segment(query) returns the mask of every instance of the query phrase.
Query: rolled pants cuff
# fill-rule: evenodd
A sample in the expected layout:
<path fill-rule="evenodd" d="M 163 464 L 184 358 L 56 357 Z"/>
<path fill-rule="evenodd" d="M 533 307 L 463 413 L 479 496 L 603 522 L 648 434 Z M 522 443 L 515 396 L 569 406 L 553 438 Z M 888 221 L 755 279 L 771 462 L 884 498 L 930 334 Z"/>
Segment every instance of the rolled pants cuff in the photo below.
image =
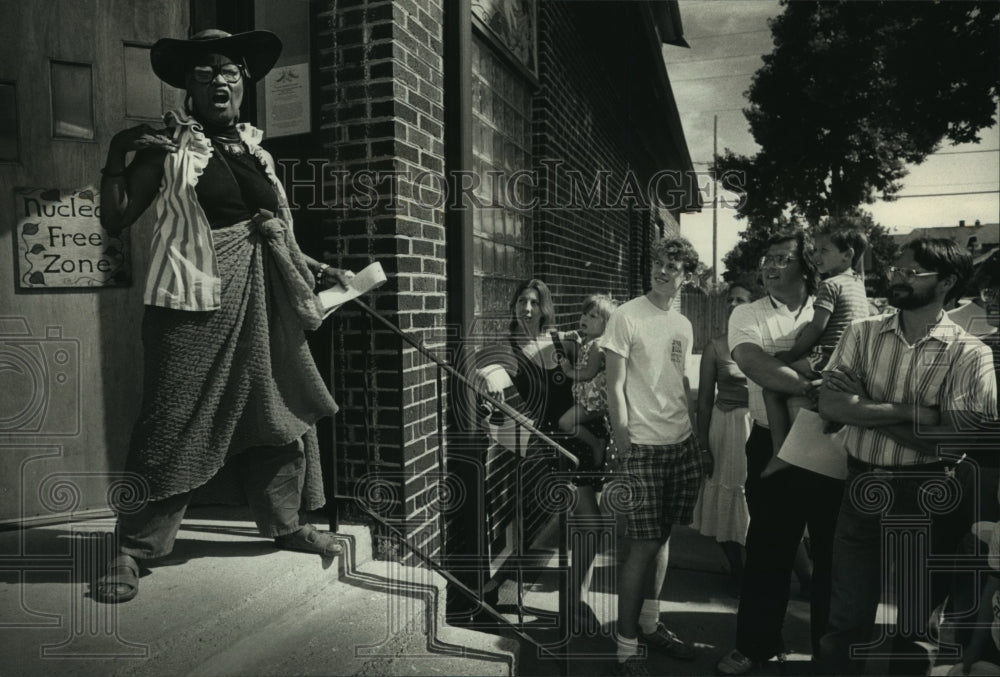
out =
<path fill-rule="evenodd" d="M 239 465 L 238 472 L 242 478 L 249 505 L 261 536 L 271 538 L 296 532 L 305 522 L 300 512 L 305 470 L 305 459 L 301 443 L 297 441 L 281 447 L 259 447 L 247 450 L 232 461 Z M 193 493 L 185 492 L 147 503 L 135 513 L 119 512 L 116 530 L 119 552 L 141 559 L 152 559 L 165 556 L 171 552 L 184 515 Z"/>

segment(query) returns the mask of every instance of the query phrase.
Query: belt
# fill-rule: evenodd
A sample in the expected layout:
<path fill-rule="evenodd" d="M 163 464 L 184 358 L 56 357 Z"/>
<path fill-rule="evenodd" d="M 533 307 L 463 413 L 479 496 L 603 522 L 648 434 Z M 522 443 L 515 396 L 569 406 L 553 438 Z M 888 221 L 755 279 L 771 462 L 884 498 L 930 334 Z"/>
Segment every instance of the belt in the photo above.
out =
<path fill-rule="evenodd" d="M 923 464 L 916 464 L 896 466 L 882 466 L 869 463 L 856 458 L 852 456 L 848 456 L 848 468 L 860 472 L 890 473 L 899 474 L 922 472 L 947 471 L 960 463 L 965 458 L 953 459 L 942 459 L 934 462 Z"/>

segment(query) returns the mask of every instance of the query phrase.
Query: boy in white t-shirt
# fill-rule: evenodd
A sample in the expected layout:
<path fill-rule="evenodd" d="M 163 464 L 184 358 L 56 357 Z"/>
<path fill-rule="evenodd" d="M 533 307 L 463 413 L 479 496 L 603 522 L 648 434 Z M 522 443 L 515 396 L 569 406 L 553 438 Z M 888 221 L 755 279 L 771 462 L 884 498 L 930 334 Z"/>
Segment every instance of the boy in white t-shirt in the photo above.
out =
<path fill-rule="evenodd" d="M 694 659 L 693 647 L 659 622 L 659 602 L 669 557 L 668 541 L 673 524 L 690 524 L 703 472 L 702 463 L 711 457 L 700 453 L 691 419 L 690 393 L 684 367 L 692 351 L 692 324 L 673 307 L 677 295 L 698 264 L 697 254 L 687 239 L 662 239 L 654 245 L 650 292 L 615 309 L 601 340 L 606 360 L 608 408 L 623 477 L 627 479 L 637 502 L 628 515 L 629 554 L 624 562 L 618 598 L 618 660 L 614 672 L 619 675 L 648 674 L 639 653 L 639 641 L 675 658 Z"/>

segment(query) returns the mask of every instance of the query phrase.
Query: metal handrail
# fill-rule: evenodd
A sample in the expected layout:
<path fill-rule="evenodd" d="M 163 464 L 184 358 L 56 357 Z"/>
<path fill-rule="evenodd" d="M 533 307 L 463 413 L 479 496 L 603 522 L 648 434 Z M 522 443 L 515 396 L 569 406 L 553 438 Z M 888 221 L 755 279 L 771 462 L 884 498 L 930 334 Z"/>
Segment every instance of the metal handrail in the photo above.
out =
<path fill-rule="evenodd" d="M 568 675 L 568 655 L 556 655 L 547 647 L 532 637 L 486 602 L 473 590 L 464 584 L 441 565 L 412 545 L 400 530 L 370 508 L 359 503 L 362 510 L 395 536 L 409 552 L 444 578 L 466 597 L 475 602 L 499 623 L 507 627 L 518 637 L 534 646 L 540 654 L 555 660 L 560 675 Z M 422 355 L 436 364 L 439 370 L 443 370 L 475 391 L 477 387 L 470 379 L 430 351 L 421 340 L 417 340 L 383 317 L 359 298 L 352 300 L 367 314 L 414 348 Z M 561 471 L 568 462 L 574 469 L 580 465 L 576 455 L 570 452 L 534 426 L 533 421 L 489 393 L 479 393 L 491 404 L 556 451 Z M 568 566 L 565 537 L 559 537 L 559 565 L 564 571 Z M 559 613 L 565 618 L 568 611 L 568 597 L 560 587 L 559 594 Z M 566 515 L 561 515 L 559 520 L 560 530 L 564 535 L 567 527 Z M 441 411 L 440 401 L 441 395 L 439 375 L 439 415 Z"/>
<path fill-rule="evenodd" d="M 416 349 L 423 355 L 467 386 L 476 391 L 476 385 L 466 376 L 449 364 L 431 352 L 427 347 L 423 345 L 423 341 L 415 339 L 384 318 L 359 298 L 354 298 L 353 302 L 372 317 Z M 504 402 L 486 392 L 481 392 L 481 396 L 513 420 L 544 442 L 571 463 L 574 469 L 579 467 L 579 460 L 577 456 L 563 447 L 533 425 L 533 421 Z"/>
<path fill-rule="evenodd" d="M 404 533 L 367 506 L 361 505 L 362 509 L 382 526 L 392 533 L 405 548 L 432 569 L 466 596 L 479 604 L 482 609 L 501 623 L 509 627 L 514 634 L 533 645 L 541 652 L 545 654 L 550 658 L 559 660 L 563 657 L 553 654 L 549 649 L 526 633 L 489 604 L 480 598 L 475 591 L 463 584 L 460 580 L 418 549 L 410 544 Z"/>

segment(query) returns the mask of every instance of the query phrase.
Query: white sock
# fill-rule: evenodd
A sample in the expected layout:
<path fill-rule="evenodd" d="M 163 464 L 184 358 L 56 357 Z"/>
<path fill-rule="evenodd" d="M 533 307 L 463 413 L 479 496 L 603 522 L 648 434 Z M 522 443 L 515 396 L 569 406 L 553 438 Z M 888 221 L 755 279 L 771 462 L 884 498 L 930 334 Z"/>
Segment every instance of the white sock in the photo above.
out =
<path fill-rule="evenodd" d="M 660 607 L 660 603 L 658 599 L 644 599 L 639 615 L 638 622 L 639 626 L 643 633 L 648 634 L 652 634 L 656 629 L 659 621 Z"/>
<path fill-rule="evenodd" d="M 619 663 L 623 663 L 630 658 L 639 654 L 639 646 L 637 638 L 629 639 L 616 634 L 617 654 L 617 659 Z"/>

